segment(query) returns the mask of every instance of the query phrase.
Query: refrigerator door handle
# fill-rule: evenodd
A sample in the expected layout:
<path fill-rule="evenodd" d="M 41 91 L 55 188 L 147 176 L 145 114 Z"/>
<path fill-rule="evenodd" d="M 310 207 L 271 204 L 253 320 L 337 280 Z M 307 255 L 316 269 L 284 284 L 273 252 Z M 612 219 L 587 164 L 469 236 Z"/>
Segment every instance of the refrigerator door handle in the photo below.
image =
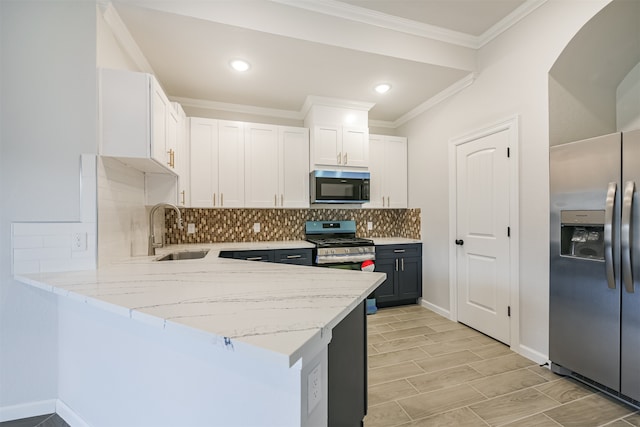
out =
<path fill-rule="evenodd" d="M 628 293 L 634 293 L 634 287 L 632 274 L 631 255 L 631 223 L 633 199 L 635 188 L 635 181 L 627 181 L 625 184 L 622 205 L 620 246 L 621 248 L 621 259 L 622 277 L 625 288 Z"/>
<path fill-rule="evenodd" d="M 613 222 L 617 184 L 616 182 L 609 182 L 606 199 L 604 231 L 604 252 L 605 264 L 608 287 L 611 289 L 616 289 L 615 277 L 613 261 Z"/>

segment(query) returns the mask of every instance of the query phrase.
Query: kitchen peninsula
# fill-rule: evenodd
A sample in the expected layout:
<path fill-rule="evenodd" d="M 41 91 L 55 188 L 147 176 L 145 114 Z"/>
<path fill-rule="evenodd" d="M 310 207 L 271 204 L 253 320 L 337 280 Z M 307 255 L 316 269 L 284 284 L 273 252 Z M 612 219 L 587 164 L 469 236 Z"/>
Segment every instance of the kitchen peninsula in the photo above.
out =
<path fill-rule="evenodd" d="M 60 398 L 87 424 L 93 426 L 176 426 L 327 426 L 328 386 L 328 346 L 332 338 L 332 330 L 356 308 L 385 278 L 384 274 L 244 261 L 218 258 L 219 250 L 236 249 L 213 243 L 203 259 L 159 262 L 155 257 L 138 257 L 91 271 L 31 274 L 15 277 L 19 281 L 58 295 L 58 328 L 61 357 L 59 376 L 66 376 L 60 384 Z M 283 242 L 267 248 L 285 248 Z"/>

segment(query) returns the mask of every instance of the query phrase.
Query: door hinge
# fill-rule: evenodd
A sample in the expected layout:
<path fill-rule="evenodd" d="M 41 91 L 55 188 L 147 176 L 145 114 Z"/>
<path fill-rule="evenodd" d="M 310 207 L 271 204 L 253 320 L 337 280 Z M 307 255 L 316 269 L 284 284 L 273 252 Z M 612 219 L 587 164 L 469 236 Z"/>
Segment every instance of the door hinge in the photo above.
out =
<path fill-rule="evenodd" d="M 507 230 L 507 237 L 510 237 L 510 228 L 508 225 Z"/>
<path fill-rule="evenodd" d="M 508 317 L 511 317 L 511 307 L 509 306 L 508 305 L 507 312 Z"/>
<path fill-rule="evenodd" d="M 507 147 L 507 157 L 510 158 L 510 147 Z"/>

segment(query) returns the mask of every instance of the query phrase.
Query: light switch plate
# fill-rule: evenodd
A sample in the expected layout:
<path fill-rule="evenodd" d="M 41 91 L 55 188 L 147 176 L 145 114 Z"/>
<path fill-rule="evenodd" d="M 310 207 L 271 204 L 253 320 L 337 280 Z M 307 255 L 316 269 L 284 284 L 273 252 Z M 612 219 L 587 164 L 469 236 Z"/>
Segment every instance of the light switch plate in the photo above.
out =
<path fill-rule="evenodd" d="M 193 223 L 188 223 L 187 230 L 187 234 L 195 234 L 195 224 Z"/>
<path fill-rule="evenodd" d="M 367 230 L 370 231 L 373 229 L 373 225 L 372 221 L 368 221 L 367 224 Z"/>
<path fill-rule="evenodd" d="M 253 226 L 253 230 L 255 233 L 259 233 L 261 229 L 260 224 L 261 223 L 255 222 Z"/>

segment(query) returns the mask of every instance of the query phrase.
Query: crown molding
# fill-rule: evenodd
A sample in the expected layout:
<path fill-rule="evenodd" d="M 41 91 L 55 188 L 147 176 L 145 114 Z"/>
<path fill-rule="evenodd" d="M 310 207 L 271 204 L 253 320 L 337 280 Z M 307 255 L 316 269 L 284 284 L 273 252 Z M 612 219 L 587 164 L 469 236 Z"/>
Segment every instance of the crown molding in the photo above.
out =
<path fill-rule="evenodd" d="M 103 18 L 111 30 L 114 36 L 125 52 L 136 65 L 139 69 L 139 71 L 154 74 L 153 69 L 119 15 L 111 3 L 100 2 L 99 6 L 102 11 Z"/>
<path fill-rule="evenodd" d="M 318 105 L 336 108 L 345 108 L 353 110 L 366 111 L 368 112 L 376 103 L 372 103 L 342 99 L 310 95 L 306 98 L 300 113 L 304 119 L 313 105 Z"/>
<path fill-rule="evenodd" d="M 316 0 L 269 0 L 271 1 L 293 7 L 371 25 L 391 30 L 471 48 L 477 47 L 477 37 L 463 33 L 399 17 L 333 0 L 324 0 L 320 2 Z"/>
<path fill-rule="evenodd" d="M 349 20 L 354 21 L 408 34 L 470 48 L 478 49 L 508 29 L 548 0 L 528 0 L 515 10 L 479 36 L 472 35 L 392 15 L 334 0 L 269 0 L 273 2 Z"/>
<path fill-rule="evenodd" d="M 171 101 L 177 102 L 183 106 L 213 110 L 223 111 L 256 115 L 289 119 L 298 120 L 303 120 L 304 118 L 301 112 L 297 111 L 260 107 L 248 105 L 228 103 L 189 98 L 181 97 L 170 97 L 169 97 Z"/>
<path fill-rule="evenodd" d="M 408 112 L 393 122 L 393 128 L 397 128 L 412 119 L 432 108 L 438 104 L 458 93 L 473 83 L 477 77 L 476 73 L 471 73 L 429 99 L 412 110 Z"/>
<path fill-rule="evenodd" d="M 364 102 L 315 96 L 308 96 L 301 110 L 297 111 L 276 109 L 196 99 L 180 97 L 170 97 L 171 101 L 177 102 L 183 106 L 221 111 L 240 113 L 297 120 L 303 121 L 312 105 L 321 105 L 331 107 L 356 109 L 364 111 L 368 111 L 376 104 Z M 476 73 L 471 73 L 394 121 L 372 120 L 368 122 L 370 127 L 386 128 L 395 129 L 447 99 L 469 86 L 476 80 Z"/>
<path fill-rule="evenodd" d="M 547 2 L 547 0 L 528 0 L 496 24 L 490 28 L 478 38 L 478 42 L 477 49 L 482 47 L 513 26 L 522 19 Z"/>

